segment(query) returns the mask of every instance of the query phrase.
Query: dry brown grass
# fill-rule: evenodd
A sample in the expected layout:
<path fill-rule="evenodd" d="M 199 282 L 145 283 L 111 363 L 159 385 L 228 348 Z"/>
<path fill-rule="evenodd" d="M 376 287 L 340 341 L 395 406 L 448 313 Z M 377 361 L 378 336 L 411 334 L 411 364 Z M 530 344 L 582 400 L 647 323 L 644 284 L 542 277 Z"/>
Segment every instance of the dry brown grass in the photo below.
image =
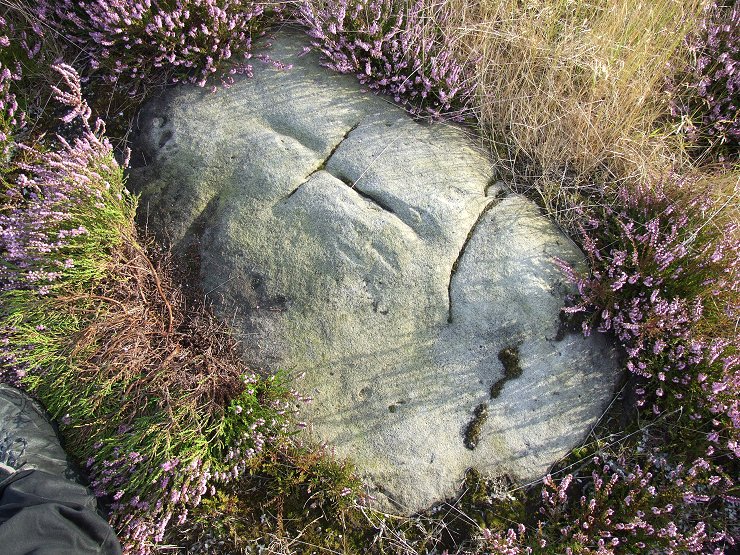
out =
<path fill-rule="evenodd" d="M 110 436 L 120 424 L 132 424 L 137 419 L 152 417 L 150 440 L 168 450 L 183 439 L 182 435 L 218 424 L 230 401 L 245 389 L 242 377 L 245 371 L 237 342 L 198 299 L 187 299 L 179 285 L 168 253 L 156 252 L 156 263 L 150 257 L 152 249 L 143 249 L 132 228 L 109 262 L 109 277 L 94 292 L 56 298 L 59 310 L 69 311 L 86 325 L 68 341 L 69 349 L 67 355 L 75 364 L 69 369 L 74 375 L 61 374 L 59 380 L 74 379 L 79 398 L 74 402 L 86 406 L 86 418 L 80 418 L 68 439 L 82 451 L 92 436 Z M 44 387 L 55 388 L 51 382 Z"/>
<path fill-rule="evenodd" d="M 620 179 L 641 181 L 670 167 L 686 163 L 676 137 L 658 131 L 669 107 L 662 91 L 673 61 L 679 53 L 685 36 L 695 26 L 705 0 L 592 0 L 448 0 L 457 19 L 445 30 L 462 54 L 477 59 L 477 109 L 480 124 L 500 158 L 508 161 L 519 186 L 535 186 L 551 214 L 567 207 L 570 194 L 595 181 L 606 183 Z"/>

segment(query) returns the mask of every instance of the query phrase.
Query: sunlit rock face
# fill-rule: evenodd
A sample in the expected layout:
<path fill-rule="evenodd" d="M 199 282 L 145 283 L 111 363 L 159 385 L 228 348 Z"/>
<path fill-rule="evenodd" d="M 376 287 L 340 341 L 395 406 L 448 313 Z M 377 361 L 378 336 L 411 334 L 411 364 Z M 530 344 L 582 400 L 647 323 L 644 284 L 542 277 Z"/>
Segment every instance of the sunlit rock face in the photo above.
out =
<path fill-rule="evenodd" d="M 315 400 L 301 409 L 311 435 L 354 461 L 382 508 L 410 514 L 456 493 L 468 467 L 521 480 L 536 478 L 584 437 L 610 399 L 618 373 L 614 350 L 600 338 L 561 333 L 558 315 L 569 289 L 553 261 L 555 257 L 580 265 L 583 255 L 530 201 L 509 192 L 494 179 L 495 165 L 475 146 L 471 132 L 451 125 L 417 123 L 385 99 L 364 93 L 354 79 L 322 69 L 317 54 L 304 54 L 305 38 L 285 30 L 272 39 L 271 57 L 291 66 L 290 70 L 257 62 L 253 75 L 213 94 L 194 87 L 173 88 L 140 113 L 134 166 L 129 175 L 129 186 L 141 194 L 139 219 L 171 244 L 183 263 L 195 267 L 199 287 L 242 338 L 249 364 L 306 375 L 295 386 Z"/>

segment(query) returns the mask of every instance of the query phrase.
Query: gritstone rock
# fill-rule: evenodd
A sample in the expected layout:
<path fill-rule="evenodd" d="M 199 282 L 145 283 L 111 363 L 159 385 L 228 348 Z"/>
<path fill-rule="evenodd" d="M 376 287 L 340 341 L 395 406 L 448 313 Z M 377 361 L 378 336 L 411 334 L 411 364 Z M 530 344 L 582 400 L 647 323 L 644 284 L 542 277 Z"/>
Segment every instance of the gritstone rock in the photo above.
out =
<path fill-rule="evenodd" d="M 463 127 L 418 123 L 383 98 L 362 92 L 354 79 L 322 68 L 317 53 L 302 54 L 306 39 L 294 31 L 281 31 L 274 39 L 269 56 L 294 67 L 287 69 L 256 61 L 253 75 L 215 93 L 189 86 L 176 87 L 145 107 L 139 118 L 136 160 L 128 181 L 141 194 L 140 220 L 172 244 L 184 262 L 194 265 L 202 291 L 242 337 L 250 364 L 307 375 L 295 387 L 315 400 L 301 409 L 311 435 L 354 461 L 382 507 L 409 514 L 456 494 L 469 466 L 489 475 L 506 474 L 519 481 L 537 478 L 584 437 L 610 400 L 618 376 L 615 352 L 601 338 L 559 333 L 559 312 L 570 289 L 552 260 L 556 257 L 581 265 L 583 255 L 530 201 L 509 192 L 493 179 L 495 168 Z"/>

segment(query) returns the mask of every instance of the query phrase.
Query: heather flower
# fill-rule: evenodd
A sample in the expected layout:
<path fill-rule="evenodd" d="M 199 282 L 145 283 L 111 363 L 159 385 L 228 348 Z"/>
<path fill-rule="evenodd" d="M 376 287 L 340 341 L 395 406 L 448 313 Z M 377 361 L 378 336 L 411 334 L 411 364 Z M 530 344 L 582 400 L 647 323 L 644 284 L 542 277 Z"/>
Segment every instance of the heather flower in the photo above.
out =
<path fill-rule="evenodd" d="M 126 552 L 148 554 L 162 540 L 170 524 L 183 525 L 194 507 L 198 507 L 206 495 L 215 495 L 221 488 L 238 480 L 261 453 L 265 445 L 288 433 L 288 420 L 273 417 L 288 406 L 288 401 L 278 397 L 271 401 L 264 397 L 266 382 L 251 372 L 244 377 L 257 388 L 251 392 L 244 392 L 232 401 L 232 406 L 250 407 L 253 417 L 249 418 L 244 415 L 216 413 L 217 419 L 202 418 L 207 427 L 197 437 L 173 436 L 183 443 L 143 453 L 140 449 L 130 450 L 122 446 L 151 446 L 151 417 L 139 418 L 121 434 L 102 439 L 88 463 L 90 485 L 97 496 L 112 499 L 110 520 L 122 541 Z M 201 454 L 195 456 L 196 444 L 200 444 Z"/>
<path fill-rule="evenodd" d="M 671 113 L 681 119 L 680 128 L 691 142 L 705 149 L 733 157 L 737 157 L 740 144 L 740 4 L 733 2 L 725 7 L 715 2 L 707 7 L 706 14 L 695 34 L 687 39 L 690 61 L 673 80 L 669 88 L 671 93 Z"/>
<path fill-rule="evenodd" d="M 328 0 L 319 6 L 309 0 L 303 0 L 297 18 L 307 29 L 313 43 L 327 58 L 326 66 L 341 73 L 354 74 L 361 83 L 376 92 L 389 95 L 413 114 L 438 118 L 444 115 L 452 119 L 463 119 L 469 112 L 472 99 L 472 83 L 468 78 L 471 69 L 457 59 L 447 39 L 438 28 L 443 20 L 451 17 L 447 7 L 441 7 L 439 12 L 433 14 L 426 11 L 425 2 L 419 0 L 408 4 L 391 0 Z"/>
<path fill-rule="evenodd" d="M 84 133 L 71 144 L 61 137 L 57 137 L 60 148 L 55 151 L 39 152 L 25 145 L 16 146 L 32 160 L 18 164 L 20 172 L 15 178 L 15 182 L 5 193 L 7 209 L 0 216 L 0 250 L 3 254 L 4 263 L 0 268 L 0 291 L 31 289 L 48 296 L 52 289 L 80 272 L 92 271 L 105 252 L 93 253 L 83 261 L 77 255 L 82 250 L 88 231 L 79 221 L 79 206 L 87 205 L 92 197 L 123 208 L 123 214 L 131 214 L 133 208 L 130 197 L 114 198 L 101 184 L 122 180 L 121 170 L 114 158 L 111 145 L 103 136 L 104 128 L 102 121 L 97 121 L 92 128 L 89 122 L 90 109 L 82 97 L 78 76 L 70 66 L 60 64 L 54 68 L 61 76 L 67 90 L 53 87 L 56 98 L 70 109 L 63 121 L 71 121 L 79 117 Z M 99 218 L 107 219 L 108 238 L 115 227 L 114 211 L 95 207 Z M 76 257 L 77 264 L 69 262 Z"/>
<path fill-rule="evenodd" d="M 12 139 L 15 132 L 23 126 L 25 119 L 25 114 L 20 110 L 16 96 L 11 90 L 14 83 L 21 79 L 21 69 L 20 64 L 16 63 L 11 67 L 6 67 L 0 61 L 0 163 L 6 163 L 14 143 Z M 12 45 L 8 35 L 13 33 L 13 28 L 4 17 L 0 16 L 0 58 L 5 60 L 4 52 Z"/>
<path fill-rule="evenodd" d="M 641 552 L 648 549 L 657 553 L 722 553 L 724 547 L 734 546 L 735 540 L 722 530 L 714 530 L 703 518 L 715 516 L 715 522 L 722 522 L 721 511 L 712 505 L 735 486 L 729 476 L 711 476 L 712 465 L 700 458 L 689 465 L 670 465 L 665 457 L 652 454 L 643 459 L 618 457 L 596 456 L 589 462 L 579 464 L 582 475 L 568 474 L 558 480 L 549 475 L 544 478 L 538 519 L 535 526 L 527 528 L 522 524 L 505 532 L 483 529 L 481 533 L 482 551 L 494 555 L 521 555 L 534 552 L 531 546 L 571 546 L 560 552 L 599 555 L 614 555 L 625 552 Z M 675 503 L 681 503 L 680 513 L 675 510 Z"/>
<path fill-rule="evenodd" d="M 62 34 L 86 55 L 88 69 L 119 87 L 129 82 L 132 94 L 138 90 L 137 82 L 174 82 L 191 83 L 203 87 L 211 76 L 216 75 L 226 87 L 234 80 L 229 74 L 252 72 L 247 61 L 251 57 L 252 37 L 281 12 L 280 3 L 267 4 L 250 0 L 178 0 L 171 2 L 160 0 L 123 0 L 114 2 L 59 0 L 40 0 L 34 7 L 34 14 L 52 29 Z"/>
<path fill-rule="evenodd" d="M 710 339 L 703 332 L 709 318 L 737 319 L 739 291 L 737 225 L 731 222 L 723 228 L 703 224 L 710 205 L 708 198 L 690 195 L 695 184 L 691 179 L 670 176 L 641 187 L 622 185 L 616 194 L 616 208 L 604 208 L 601 218 L 588 218 L 588 224 L 579 226 L 580 238 L 593 267 L 590 276 L 581 276 L 564 267 L 566 272 L 577 284 L 580 298 L 567 312 L 592 314 L 584 324 L 584 330 L 613 333 L 628 354 L 627 369 L 651 387 L 640 386 L 636 390 L 644 406 L 646 397 L 654 395 L 666 406 L 672 406 L 671 399 L 684 407 L 688 394 L 693 402 L 714 414 L 724 414 L 731 425 L 731 439 L 740 433 L 736 416 L 738 392 L 738 339 L 733 333 L 723 338 L 719 333 Z"/>

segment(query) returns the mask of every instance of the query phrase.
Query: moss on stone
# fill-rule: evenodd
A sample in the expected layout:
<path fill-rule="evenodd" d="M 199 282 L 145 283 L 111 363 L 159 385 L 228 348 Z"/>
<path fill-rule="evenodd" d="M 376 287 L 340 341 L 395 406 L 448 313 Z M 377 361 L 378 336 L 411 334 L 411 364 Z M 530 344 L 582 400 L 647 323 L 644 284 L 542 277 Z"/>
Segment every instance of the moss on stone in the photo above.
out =
<path fill-rule="evenodd" d="M 465 431 L 464 438 L 464 443 L 467 448 L 472 450 L 476 447 L 480 440 L 481 429 L 488 416 L 488 407 L 487 403 L 482 403 L 476 407 L 473 418 L 468 425 Z"/>
<path fill-rule="evenodd" d="M 505 379 L 509 380 L 521 377 L 522 371 L 520 364 L 519 350 L 518 346 L 510 346 L 503 349 L 499 352 L 498 357 L 504 367 L 505 375 Z"/>
<path fill-rule="evenodd" d="M 499 352 L 498 357 L 504 367 L 504 377 L 495 382 L 491 387 L 490 394 L 491 399 L 497 398 L 500 394 L 506 382 L 510 380 L 520 377 L 522 373 L 522 369 L 520 365 L 519 351 L 517 346 L 510 346 L 503 349 Z"/>
<path fill-rule="evenodd" d="M 506 381 L 506 378 L 502 378 L 494 383 L 491 387 L 490 394 L 491 399 L 497 398 L 500 394 Z"/>

